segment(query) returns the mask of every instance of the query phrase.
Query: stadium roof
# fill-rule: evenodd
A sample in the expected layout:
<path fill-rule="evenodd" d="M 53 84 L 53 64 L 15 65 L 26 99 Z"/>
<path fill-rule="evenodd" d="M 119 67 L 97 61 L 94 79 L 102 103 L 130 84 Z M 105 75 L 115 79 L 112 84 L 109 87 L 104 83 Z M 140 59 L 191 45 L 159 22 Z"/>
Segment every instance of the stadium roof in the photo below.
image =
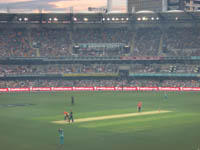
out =
<path fill-rule="evenodd" d="M 156 21 L 169 20 L 177 20 L 177 18 L 181 21 L 200 21 L 200 13 L 199 11 L 187 12 L 177 11 L 173 11 L 157 13 L 150 11 L 139 11 L 141 12 L 131 13 L 83 13 L 85 14 L 79 13 L 72 14 L 70 13 L 48 13 L 40 14 L 32 13 L 28 14 L 22 13 L 14 13 L 16 14 L 10 13 L 0 13 L 0 23 L 13 22 L 23 22 L 23 21 L 31 23 L 39 23 L 51 21 L 54 21 L 58 23 L 68 23 L 73 22 L 77 23 L 82 22 L 89 22 L 87 23 L 94 22 L 99 22 L 99 23 L 103 21 L 108 22 L 114 22 L 126 21 L 130 22 L 141 21 L 137 18 L 141 18 L 145 17 L 148 18 L 144 21 L 152 21 L 151 18 L 160 18 Z"/>
<path fill-rule="evenodd" d="M 170 10 L 165 12 L 169 13 L 180 13 L 185 11 L 182 10 Z"/>
<path fill-rule="evenodd" d="M 141 11 L 137 11 L 136 14 L 148 14 L 146 13 L 150 14 L 154 14 L 156 12 L 147 10 L 143 10 Z"/>

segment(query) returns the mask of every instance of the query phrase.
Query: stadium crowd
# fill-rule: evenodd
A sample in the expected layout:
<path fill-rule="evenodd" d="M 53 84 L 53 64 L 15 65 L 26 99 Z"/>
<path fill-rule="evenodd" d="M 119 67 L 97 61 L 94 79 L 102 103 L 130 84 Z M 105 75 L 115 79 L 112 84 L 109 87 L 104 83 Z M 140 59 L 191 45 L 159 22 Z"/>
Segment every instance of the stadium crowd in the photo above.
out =
<path fill-rule="evenodd" d="M 31 41 L 33 45 L 34 48 L 38 48 L 39 50 L 40 56 L 45 57 L 49 57 L 54 56 L 58 57 L 65 56 L 71 56 L 70 45 L 70 31 L 63 29 L 49 29 L 43 28 L 41 29 L 35 29 L 31 30 Z"/>
<path fill-rule="evenodd" d="M 124 43 L 128 44 L 128 43 L 130 40 L 130 32 L 126 29 L 79 29 L 74 32 L 73 33 L 73 43 Z"/>
<path fill-rule="evenodd" d="M 100 79 L 102 80 L 28 80 L 18 81 L 20 80 L 12 81 L 1 81 L 0 84 L 0 88 L 11 88 L 30 87 L 97 87 L 95 86 L 100 87 L 200 87 L 200 81 L 196 80 L 166 80 L 162 81 L 154 80 L 106 80 Z"/>
<path fill-rule="evenodd" d="M 74 29 L 73 31 L 66 29 L 39 28 L 31 29 L 0 29 L 0 57 L 56 57 L 75 56 L 79 57 L 84 56 L 142 56 L 200 56 L 200 31 L 192 28 L 170 28 L 163 31 L 157 28 L 140 28 L 133 32 L 125 28 L 119 29 Z M 154 80 L 130 80 L 125 80 L 54 80 L 36 80 L 6 81 L 0 80 L 0 88 L 11 87 L 43 87 L 82 86 L 103 86 L 107 87 L 112 86 L 143 86 L 186 87 L 199 87 L 200 85 L 199 81 L 189 80 L 166 80 L 162 81 Z M 0 76 L 3 77 L 9 75 L 59 74 L 82 73 L 118 73 L 120 64 L 72 64 L 62 65 L 58 64 L 44 65 L 27 65 L 0 65 Z M 130 73 L 200 73 L 200 65 L 180 64 L 132 64 L 130 67 Z M 133 51 L 131 53 L 124 48 L 124 46 L 133 47 Z M 98 45 L 105 45 L 102 47 Z"/>
<path fill-rule="evenodd" d="M 172 55 L 179 56 L 200 56 L 200 42 L 199 44 L 200 38 L 200 31 L 196 29 L 192 28 L 169 28 L 165 34 L 164 33 L 163 47 L 166 52 L 167 56 L 168 55 L 174 56 Z"/>
<path fill-rule="evenodd" d="M 29 35 L 30 32 L 25 29 L 19 29 L 13 30 L 1 29 L 0 27 L 0 57 L 8 56 L 9 57 L 14 57 L 18 56 L 23 57 L 34 57 L 36 56 L 36 52 L 32 47 L 31 49 Z"/>
<path fill-rule="evenodd" d="M 66 65 L 60 64 L 52 64 L 50 65 L 0 65 L 0 74 L 1 76 L 12 75 L 23 75 L 48 74 L 62 74 L 67 73 L 65 74 L 76 73 L 116 73 L 117 71 L 117 65 L 113 64 L 89 64 L 85 65 L 81 64 L 64 64 Z"/>
<path fill-rule="evenodd" d="M 130 72 L 135 73 L 199 73 L 200 71 L 200 66 L 196 64 L 197 65 L 193 64 L 144 64 L 146 65 L 142 64 L 133 64 L 135 65 L 131 65 Z"/>
<path fill-rule="evenodd" d="M 149 28 L 151 29 L 145 28 L 140 28 L 142 29 L 138 29 L 138 31 L 136 33 L 135 41 L 135 45 L 134 52 L 131 54 L 134 56 L 158 56 L 159 51 L 159 47 L 160 41 L 161 33 L 160 29 L 156 28 Z"/>
<path fill-rule="evenodd" d="M 50 64 L 48 65 L 0 65 L 0 76 L 13 75 L 30 75 L 49 74 L 62 74 L 83 73 L 118 73 L 119 68 L 120 64 Z M 199 73 L 200 71 L 200 65 L 188 64 L 137 64 L 131 64 L 130 67 L 130 73 Z"/>
<path fill-rule="evenodd" d="M 76 53 L 73 50 L 73 46 L 79 46 L 80 44 L 97 43 L 101 44 L 110 43 L 112 44 L 121 43 L 131 47 L 134 47 L 132 52 L 128 54 L 135 56 L 200 56 L 200 33 L 197 29 L 189 28 L 170 28 L 162 31 L 158 28 L 141 28 L 136 30 L 136 32 L 132 32 L 131 30 L 125 28 L 117 29 L 78 29 L 71 31 L 72 30 L 62 29 L 37 28 L 35 29 L 0 29 L 1 32 L 0 37 L 0 57 L 8 56 L 14 57 L 18 56 L 23 57 L 34 57 L 38 56 L 45 57 L 60 57 L 76 55 L 77 56 L 120 56 L 127 55 L 127 51 L 120 48 L 115 47 L 111 48 L 87 47 Z M 135 43 L 132 46 L 131 43 Z"/>

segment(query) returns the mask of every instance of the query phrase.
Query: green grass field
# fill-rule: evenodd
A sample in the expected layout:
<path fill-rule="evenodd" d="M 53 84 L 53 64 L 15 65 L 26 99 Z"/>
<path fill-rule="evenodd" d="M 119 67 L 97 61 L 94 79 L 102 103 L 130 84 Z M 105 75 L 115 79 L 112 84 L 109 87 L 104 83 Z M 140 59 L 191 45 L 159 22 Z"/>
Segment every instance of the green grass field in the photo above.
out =
<path fill-rule="evenodd" d="M 172 92 L 168 93 L 168 99 L 164 100 L 164 92 L 100 92 L 60 92 L 50 93 L 46 92 L 40 93 L 0 93 L 0 106 L 7 104 L 36 104 L 32 106 L 16 107 L 0 107 L 0 150 L 57 150 L 59 141 L 58 128 L 64 128 L 65 134 L 65 141 L 63 150 L 149 150 L 197 150 L 200 145 L 200 93 L 196 92 Z M 73 110 L 75 119 L 82 118 L 131 113 L 137 112 L 137 102 L 142 100 L 143 104 L 142 111 L 149 111 L 158 110 L 159 104 L 162 110 L 168 110 L 173 112 L 162 114 L 157 114 L 105 120 L 79 123 L 60 125 L 51 123 L 51 121 L 60 120 L 64 120 L 63 112 Z M 75 98 L 75 105 L 72 107 L 70 103 L 72 94 Z"/>

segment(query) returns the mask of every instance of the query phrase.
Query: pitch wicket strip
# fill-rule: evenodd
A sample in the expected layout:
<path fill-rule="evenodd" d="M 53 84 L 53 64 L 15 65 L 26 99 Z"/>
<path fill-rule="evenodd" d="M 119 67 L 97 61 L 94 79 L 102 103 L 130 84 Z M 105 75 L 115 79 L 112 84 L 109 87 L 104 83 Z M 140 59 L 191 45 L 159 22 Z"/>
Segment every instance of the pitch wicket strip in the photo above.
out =
<path fill-rule="evenodd" d="M 102 120 L 111 119 L 120 118 L 129 117 L 136 116 L 149 115 L 153 114 L 168 113 L 172 111 L 162 110 L 157 111 L 159 110 L 155 111 L 144 112 L 132 113 L 124 114 L 114 115 L 104 116 L 96 117 L 86 118 L 78 119 L 74 120 L 74 123 L 84 122 L 95 121 Z M 68 124 L 68 122 L 66 121 L 62 120 L 60 121 L 52 121 L 52 123 L 61 124 Z"/>

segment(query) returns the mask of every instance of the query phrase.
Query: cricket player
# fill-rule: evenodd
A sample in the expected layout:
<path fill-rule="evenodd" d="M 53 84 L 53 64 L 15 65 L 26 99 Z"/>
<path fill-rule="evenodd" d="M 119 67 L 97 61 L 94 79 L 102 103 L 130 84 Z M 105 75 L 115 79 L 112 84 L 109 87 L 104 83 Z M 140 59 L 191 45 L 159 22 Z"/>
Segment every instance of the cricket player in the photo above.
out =
<path fill-rule="evenodd" d="M 69 122 L 69 116 L 68 112 L 64 112 L 64 120 L 67 121 L 68 120 Z"/>
<path fill-rule="evenodd" d="M 64 142 L 64 129 L 60 128 L 58 130 L 60 139 L 59 150 L 61 150 L 62 146 L 63 148 Z"/>
<path fill-rule="evenodd" d="M 71 109 L 69 116 L 69 124 L 71 120 L 73 122 L 74 122 L 73 117 L 73 113 Z"/>
<path fill-rule="evenodd" d="M 168 96 L 166 92 L 165 91 L 164 98 L 166 101 L 168 98 Z"/>
<path fill-rule="evenodd" d="M 74 96 L 72 96 L 71 99 L 71 105 L 74 105 Z"/>
<path fill-rule="evenodd" d="M 142 104 L 141 100 L 140 102 L 139 100 L 137 107 L 138 108 L 138 112 L 141 112 Z"/>

